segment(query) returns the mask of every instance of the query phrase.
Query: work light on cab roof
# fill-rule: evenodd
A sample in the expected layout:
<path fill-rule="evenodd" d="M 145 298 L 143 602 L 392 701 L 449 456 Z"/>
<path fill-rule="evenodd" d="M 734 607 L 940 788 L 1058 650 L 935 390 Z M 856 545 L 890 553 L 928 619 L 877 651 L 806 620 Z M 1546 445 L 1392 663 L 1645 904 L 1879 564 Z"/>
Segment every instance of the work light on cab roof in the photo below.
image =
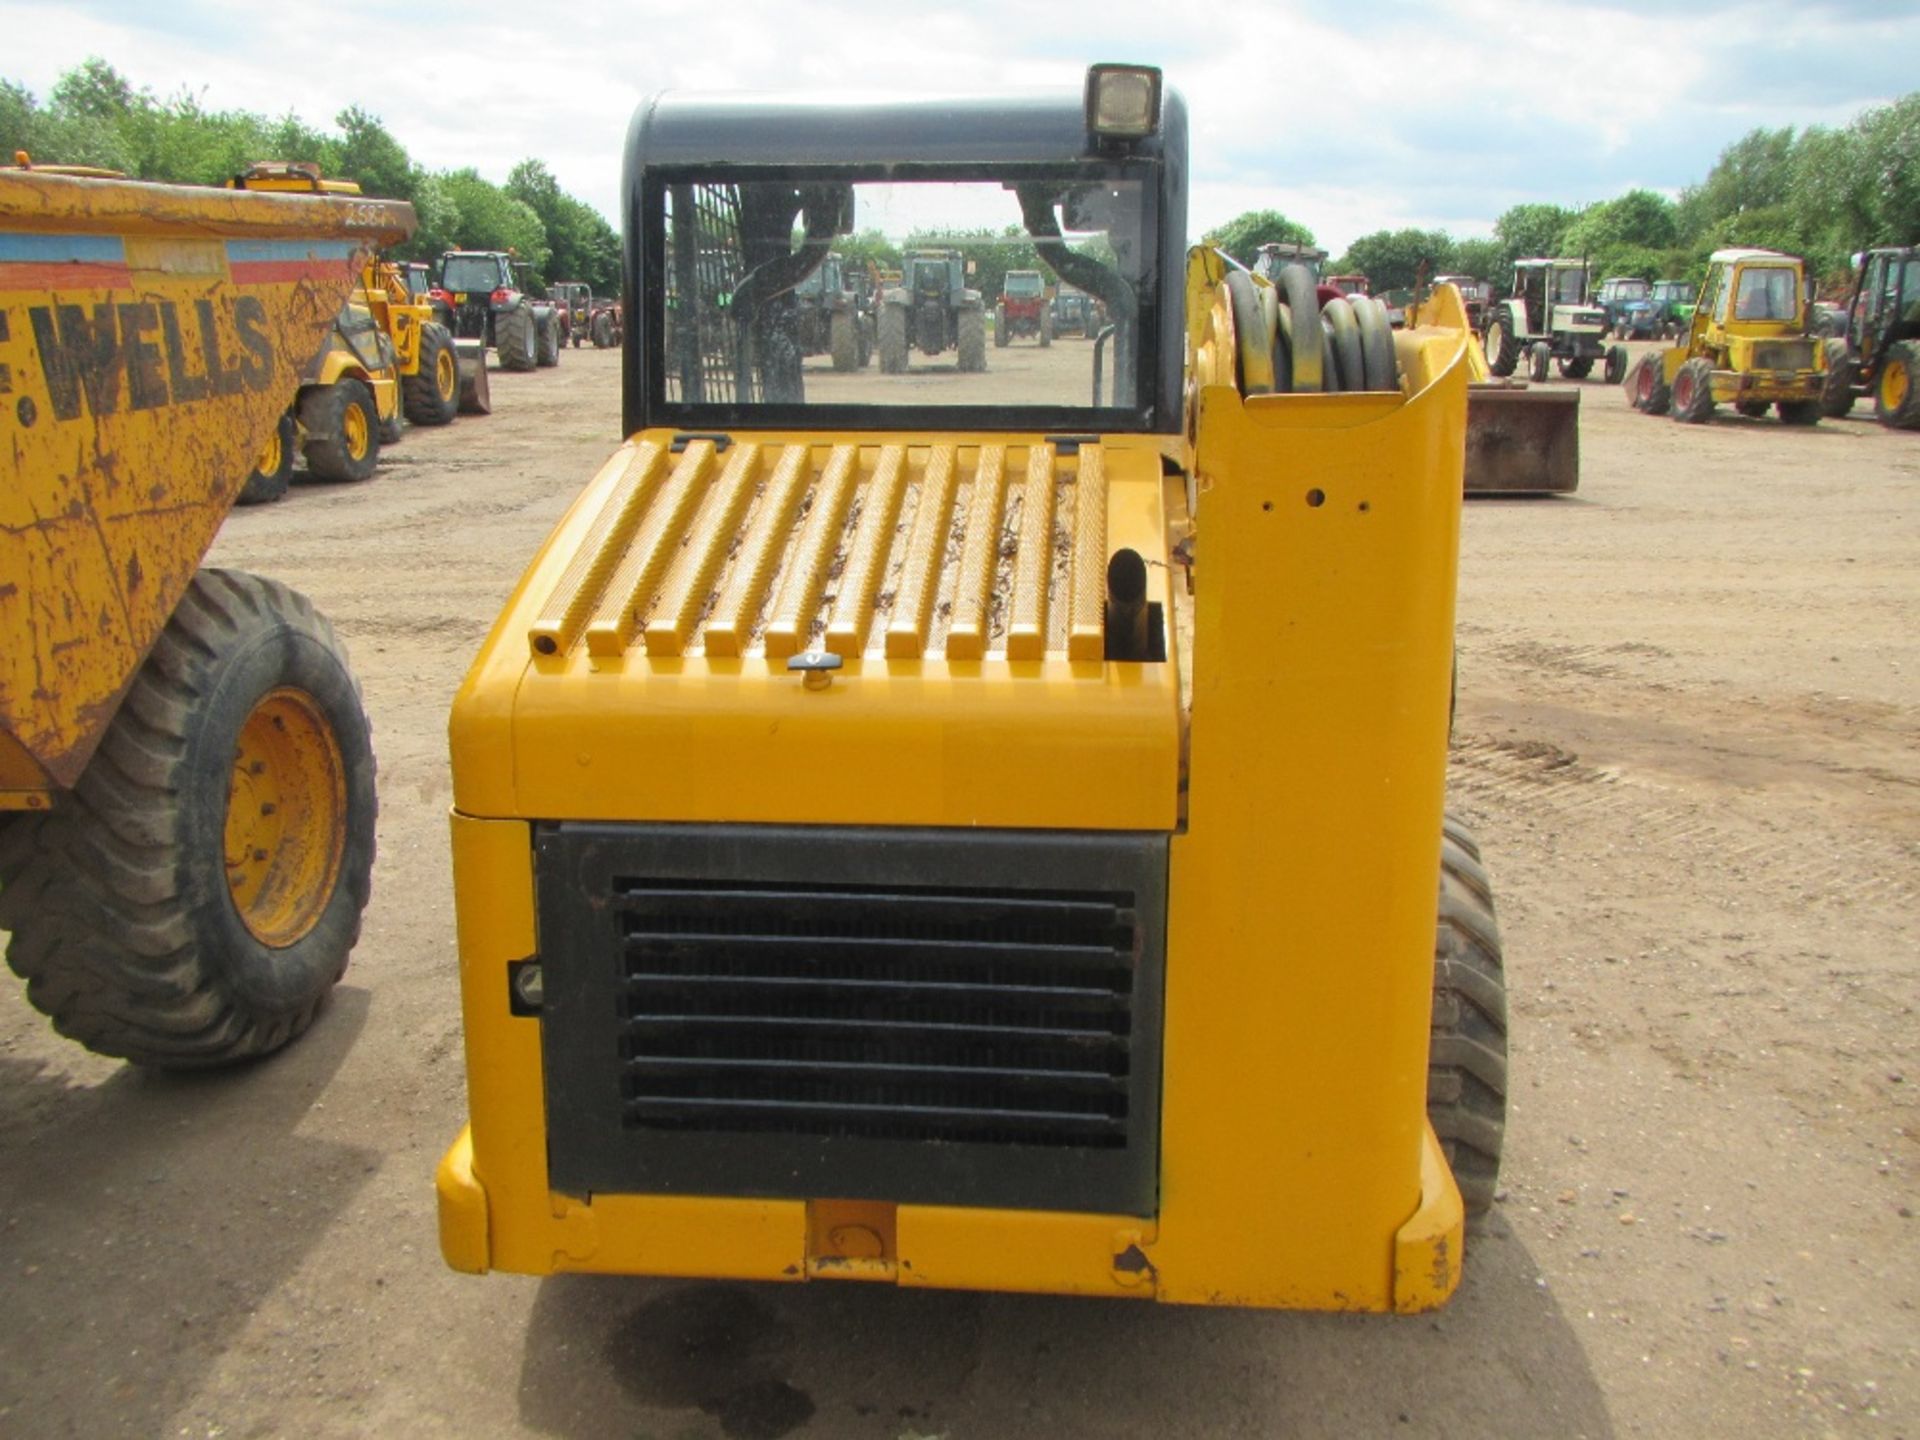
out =
<path fill-rule="evenodd" d="M 1133 140 L 1156 132 L 1160 119 L 1162 76 L 1158 68 L 1098 63 L 1089 68 L 1086 91 L 1087 128 L 1094 135 L 1107 140 Z"/>

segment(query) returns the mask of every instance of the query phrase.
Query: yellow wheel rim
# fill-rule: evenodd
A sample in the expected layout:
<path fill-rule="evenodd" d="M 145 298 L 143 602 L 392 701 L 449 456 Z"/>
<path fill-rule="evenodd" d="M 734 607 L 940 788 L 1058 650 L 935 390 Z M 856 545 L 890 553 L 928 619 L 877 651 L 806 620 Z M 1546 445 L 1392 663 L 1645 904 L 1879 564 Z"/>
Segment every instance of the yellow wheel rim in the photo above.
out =
<path fill-rule="evenodd" d="M 236 746 L 224 831 L 225 863 L 230 894 L 236 910 L 250 932 L 265 945 L 284 948 L 303 938 L 317 923 L 334 888 L 341 867 L 346 837 L 345 769 L 338 743 L 311 695 L 283 686 L 263 696 L 242 725 Z"/>
<path fill-rule="evenodd" d="M 1883 373 L 1881 388 L 1881 396 L 1884 408 L 1891 413 L 1898 412 L 1905 404 L 1908 398 L 1911 383 L 1906 366 L 1896 359 L 1887 364 Z"/>
<path fill-rule="evenodd" d="M 349 455 L 356 460 L 364 458 L 368 450 L 370 431 L 364 411 L 358 404 L 347 406 L 342 423 L 343 438 Z"/>
<path fill-rule="evenodd" d="M 273 432 L 267 442 L 259 458 L 256 468 L 259 473 L 266 476 L 274 476 L 280 470 L 282 459 L 282 446 L 279 426 L 277 423 Z"/>
<path fill-rule="evenodd" d="M 451 399 L 457 394 L 458 382 L 456 359 L 452 352 L 444 349 L 437 356 L 435 364 L 435 381 L 438 392 L 443 400 Z"/>

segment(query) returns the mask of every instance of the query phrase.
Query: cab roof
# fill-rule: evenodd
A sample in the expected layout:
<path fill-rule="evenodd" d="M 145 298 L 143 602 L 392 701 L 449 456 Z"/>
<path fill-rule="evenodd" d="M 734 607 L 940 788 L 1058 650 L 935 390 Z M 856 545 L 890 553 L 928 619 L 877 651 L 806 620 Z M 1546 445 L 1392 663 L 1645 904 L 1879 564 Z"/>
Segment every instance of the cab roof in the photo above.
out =
<path fill-rule="evenodd" d="M 1709 258 L 1710 263 L 1730 263 L 1760 261 L 1799 264 L 1798 258 L 1781 252 L 1756 248 L 1729 248 L 1712 252 Z"/>

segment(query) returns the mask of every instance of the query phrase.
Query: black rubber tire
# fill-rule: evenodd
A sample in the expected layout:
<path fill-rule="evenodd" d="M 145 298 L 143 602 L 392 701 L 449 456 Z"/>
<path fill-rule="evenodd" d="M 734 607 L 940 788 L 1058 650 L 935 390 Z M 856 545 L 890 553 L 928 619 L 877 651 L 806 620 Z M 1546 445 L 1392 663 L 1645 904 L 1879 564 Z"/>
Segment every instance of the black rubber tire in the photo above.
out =
<path fill-rule="evenodd" d="M 56 809 L 0 829 L 0 928 L 12 932 L 7 961 L 28 982 L 27 996 L 64 1034 L 101 1053 L 166 1068 L 209 1067 L 275 1051 L 308 1028 L 347 965 L 368 897 L 375 844 L 375 764 L 360 692 L 330 625 L 303 596 L 273 581 L 241 572 L 201 570 L 139 671 L 78 786 Z M 298 690 L 318 708 L 339 747 L 345 820 L 338 862 L 311 928 L 289 945 L 268 946 L 249 930 L 231 898 L 225 866 L 226 819 L 239 729 L 262 697 L 280 688 Z"/>
<path fill-rule="evenodd" d="M 1054 334 L 1053 324 L 1050 308 L 1043 299 L 1039 329 L 1039 345 L 1043 348 L 1049 348 L 1053 342 Z"/>
<path fill-rule="evenodd" d="M 996 348 L 1006 348 L 1010 342 L 1011 337 L 1009 332 L 1004 303 L 995 307 L 994 342 Z"/>
<path fill-rule="evenodd" d="M 1332 368 L 1327 372 L 1324 383 L 1327 392 L 1358 391 L 1365 388 L 1365 367 L 1357 320 L 1352 306 L 1346 296 L 1328 299 L 1321 308 L 1321 321 L 1330 341 L 1329 350 L 1333 360 Z"/>
<path fill-rule="evenodd" d="M 1737 413 L 1748 418 L 1761 418 L 1767 415 L 1772 406 L 1768 401 L 1740 400 L 1735 402 L 1734 407 Z"/>
<path fill-rule="evenodd" d="M 1883 357 L 1875 385 L 1876 419 L 1889 428 L 1908 430 L 1920 429 L 1920 345 L 1908 340 L 1889 346 Z M 1896 371 L 1904 371 L 1904 390 L 1900 389 Z"/>
<path fill-rule="evenodd" d="M 1508 1019 L 1503 954 L 1490 884 L 1472 836 L 1451 817 L 1443 828 L 1428 1079 L 1428 1117 L 1450 1165 L 1469 1220 L 1485 1215 L 1497 1194 L 1506 1115 Z"/>
<path fill-rule="evenodd" d="M 849 309 L 832 313 L 829 320 L 831 367 L 837 372 L 851 372 L 857 368 L 858 355 L 857 318 Z"/>
<path fill-rule="evenodd" d="M 1286 391 L 1317 393 L 1326 387 L 1326 374 L 1323 359 L 1324 341 L 1313 337 L 1323 337 L 1316 284 L 1310 271 L 1303 265 L 1287 264 L 1273 278 L 1279 301 L 1290 317 L 1287 344 Z M 1276 352 L 1275 364 L 1276 388 L 1280 388 L 1281 362 Z M 1295 343 L 1298 336 L 1304 343 Z"/>
<path fill-rule="evenodd" d="M 614 341 L 612 317 L 603 311 L 592 319 L 590 327 L 590 338 L 594 347 L 603 349 L 612 347 Z"/>
<path fill-rule="evenodd" d="M 1565 379 L 1580 380 L 1585 378 L 1591 373 L 1595 357 L 1587 356 L 1578 356 L 1560 360 L 1557 365 L 1560 373 Z"/>
<path fill-rule="evenodd" d="M 906 306 L 890 302 L 882 305 L 878 323 L 878 349 L 880 372 L 886 374 L 902 374 L 908 370 L 908 311 Z"/>
<path fill-rule="evenodd" d="M 495 348 L 501 368 L 514 372 L 528 372 L 537 367 L 537 341 L 534 322 L 530 309 L 522 304 L 495 317 Z"/>
<path fill-rule="evenodd" d="M 1258 288 L 1250 274 L 1235 269 L 1227 274 L 1225 285 L 1235 336 L 1235 380 L 1242 395 L 1268 394 L 1274 391 L 1273 377 L 1249 362 L 1250 355 L 1256 362 L 1262 355 L 1271 356 L 1272 340 Z"/>
<path fill-rule="evenodd" d="M 1658 416 L 1668 414 L 1671 402 L 1671 390 L 1664 378 L 1664 364 L 1659 353 L 1643 357 L 1635 373 L 1635 389 L 1633 400 L 1635 407 L 1650 415 Z"/>
<path fill-rule="evenodd" d="M 1522 354 L 1523 342 L 1521 337 L 1511 329 L 1508 311 L 1503 307 L 1496 310 L 1483 337 L 1483 347 L 1489 371 L 1496 377 L 1509 377 L 1517 370 Z"/>
<path fill-rule="evenodd" d="M 458 411 L 460 386 L 457 360 L 451 334 L 437 323 L 429 322 L 421 328 L 418 372 L 402 379 L 402 407 L 408 421 L 418 426 L 436 426 L 451 423 Z"/>
<path fill-rule="evenodd" d="M 857 368 L 864 369 L 871 363 L 874 345 L 873 322 L 869 315 L 859 315 L 857 319 L 856 327 L 857 345 Z"/>
<path fill-rule="evenodd" d="M 958 316 L 956 327 L 956 348 L 958 369 L 963 372 L 985 372 L 987 365 L 984 309 L 976 307 L 964 310 Z"/>
<path fill-rule="evenodd" d="M 308 436 L 302 449 L 308 472 L 317 479 L 340 482 L 367 481 L 376 471 L 379 456 L 381 423 L 371 388 L 357 379 L 345 378 L 330 385 L 313 387 L 299 398 L 299 421 Z M 360 411 L 359 426 L 365 436 L 364 444 L 356 444 L 353 411 Z"/>
<path fill-rule="evenodd" d="M 1827 370 L 1821 400 L 1823 414 L 1829 418 L 1841 418 L 1850 413 L 1856 401 L 1857 371 L 1846 343 L 1843 339 L 1829 338 L 1823 343 Z"/>
<path fill-rule="evenodd" d="M 1608 347 L 1604 359 L 1603 377 L 1607 384 L 1620 384 L 1626 376 L 1628 365 L 1628 353 L 1623 345 L 1616 344 Z"/>
<path fill-rule="evenodd" d="M 1398 391 L 1400 387 L 1396 348 L 1394 344 L 1391 323 L 1385 303 L 1376 297 L 1348 297 L 1358 326 L 1363 356 L 1364 388 L 1370 391 Z"/>
<path fill-rule="evenodd" d="M 1822 405 L 1818 399 L 1809 400 L 1777 402 L 1774 408 L 1781 423 L 1789 426 L 1804 427 L 1817 425 L 1823 416 Z"/>
<path fill-rule="evenodd" d="M 1696 357 L 1685 362 L 1675 376 L 1671 390 L 1670 413 L 1676 421 L 1689 424 L 1705 423 L 1712 418 L 1715 406 L 1711 391 L 1711 364 L 1703 358 Z"/>
<path fill-rule="evenodd" d="M 550 368 L 559 365 L 561 349 L 557 314 L 551 311 L 535 314 L 536 344 L 536 365 L 542 368 Z"/>
<path fill-rule="evenodd" d="M 258 465 L 243 484 L 236 499 L 236 504 L 246 506 L 275 502 L 286 496 L 293 468 L 297 436 L 296 423 L 291 413 L 285 413 L 277 420 L 274 436 L 262 458 L 263 464 Z"/>
<path fill-rule="evenodd" d="M 1544 342 L 1536 342 L 1529 348 L 1528 355 L 1529 378 L 1535 383 L 1544 383 L 1548 380 L 1551 357 L 1550 347 Z"/>

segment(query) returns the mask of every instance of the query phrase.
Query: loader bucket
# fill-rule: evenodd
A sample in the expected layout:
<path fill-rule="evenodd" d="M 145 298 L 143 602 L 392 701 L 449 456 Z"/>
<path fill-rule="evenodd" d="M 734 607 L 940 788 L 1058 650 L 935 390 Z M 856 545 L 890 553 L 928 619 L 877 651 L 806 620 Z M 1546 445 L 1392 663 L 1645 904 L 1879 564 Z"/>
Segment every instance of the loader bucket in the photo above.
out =
<path fill-rule="evenodd" d="M 483 415 L 491 413 L 490 387 L 487 370 L 487 353 L 484 340 L 457 338 L 454 342 L 459 374 L 459 391 L 458 410 L 460 414 Z"/>
<path fill-rule="evenodd" d="M 46 791 L 74 784 L 144 657 L 174 610 L 375 248 L 405 239 L 415 227 L 411 206 L 367 199 L 189 187 L 11 168 L 0 169 L 0 447 L 12 460 L 0 485 L 0 809 L 44 805 Z"/>
<path fill-rule="evenodd" d="M 1562 494 L 1576 491 L 1579 477 L 1578 419 L 1580 393 L 1576 390 L 1546 389 L 1494 381 L 1469 385 L 1465 478 L 1465 492 L 1469 497 L 1499 494 Z"/>

